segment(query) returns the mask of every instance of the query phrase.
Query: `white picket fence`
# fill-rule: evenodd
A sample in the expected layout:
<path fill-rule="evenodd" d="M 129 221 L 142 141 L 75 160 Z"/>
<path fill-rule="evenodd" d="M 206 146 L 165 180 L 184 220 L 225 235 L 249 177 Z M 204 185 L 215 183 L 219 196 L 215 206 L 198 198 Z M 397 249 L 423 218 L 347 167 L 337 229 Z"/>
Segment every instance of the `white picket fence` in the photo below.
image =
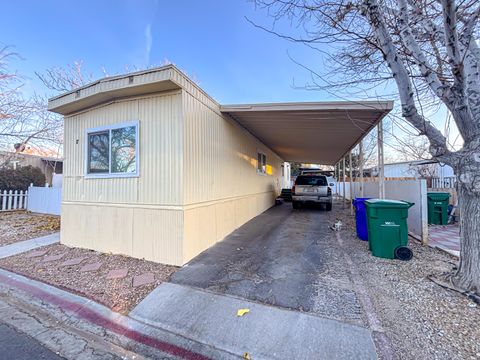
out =
<path fill-rule="evenodd" d="M 62 188 L 44 187 L 29 186 L 28 191 L 11 190 L 9 191 L 5 190 L 0 192 L 0 211 L 28 210 L 32 212 L 56 215 L 60 215 L 61 205 L 61 200 Z"/>
<path fill-rule="evenodd" d="M 22 191 L 14 190 L 16 191 L 10 190 L 11 191 L 4 190 L 3 193 L 0 189 L 0 211 L 5 211 L 22 210 L 27 208 L 28 191 Z"/>

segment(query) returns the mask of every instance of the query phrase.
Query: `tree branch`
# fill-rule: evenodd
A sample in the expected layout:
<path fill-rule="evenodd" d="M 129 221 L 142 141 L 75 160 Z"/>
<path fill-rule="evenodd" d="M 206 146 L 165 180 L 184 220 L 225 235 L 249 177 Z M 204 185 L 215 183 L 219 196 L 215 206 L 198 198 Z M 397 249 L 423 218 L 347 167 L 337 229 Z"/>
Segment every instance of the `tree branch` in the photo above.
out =
<path fill-rule="evenodd" d="M 411 53 L 421 72 L 422 76 L 426 79 L 427 83 L 437 96 L 444 101 L 453 102 L 449 99 L 450 93 L 450 88 L 446 85 L 442 84 L 437 75 L 433 70 L 413 35 L 409 25 L 407 1 L 405 0 L 399 0 L 400 8 L 398 21 L 400 26 L 401 39 L 403 40 L 405 46 Z"/>
<path fill-rule="evenodd" d="M 377 0 L 364 0 L 364 11 L 371 25 L 374 30 L 388 66 L 391 70 L 399 91 L 403 116 L 416 128 L 421 132 L 419 133 L 425 135 L 429 138 L 431 145 L 431 152 L 434 157 L 441 158 L 449 158 L 450 162 L 454 160 L 446 146 L 446 138 L 428 121 L 419 114 L 414 101 L 412 86 L 408 72 L 398 55 L 392 39 L 387 29 Z"/>

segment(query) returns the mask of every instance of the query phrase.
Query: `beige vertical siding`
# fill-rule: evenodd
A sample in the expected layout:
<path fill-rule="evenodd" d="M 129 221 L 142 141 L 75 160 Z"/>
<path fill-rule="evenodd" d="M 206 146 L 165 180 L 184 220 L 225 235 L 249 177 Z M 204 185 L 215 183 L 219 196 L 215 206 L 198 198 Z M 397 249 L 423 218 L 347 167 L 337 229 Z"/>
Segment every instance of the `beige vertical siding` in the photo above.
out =
<path fill-rule="evenodd" d="M 188 260 L 223 238 L 239 226 L 272 206 L 281 186 L 281 165 L 284 161 L 234 121 L 221 114 L 208 98 L 206 102 L 202 94 L 192 94 L 185 90 L 183 94 L 184 120 L 184 202 L 185 206 L 184 231 L 184 262 Z M 257 174 L 257 150 L 266 153 L 268 175 Z"/>
<path fill-rule="evenodd" d="M 185 152 L 184 161 L 185 183 L 184 204 L 189 205 L 208 201 L 219 200 L 241 196 L 258 194 L 277 191 L 280 186 L 282 160 L 267 147 L 232 120 L 200 102 L 188 93 L 184 91 L 184 134 Z M 257 174 L 257 150 L 263 151 L 267 156 L 267 164 L 272 173 L 265 175 Z"/>
<path fill-rule="evenodd" d="M 62 242 L 68 245 L 84 247 L 105 252 L 119 253 L 160 262 L 178 265 L 182 264 L 183 214 L 180 207 L 183 202 L 183 185 L 182 181 L 183 161 L 182 153 L 183 129 L 181 115 L 181 92 L 159 94 L 151 96 L 114 102 L 93 108 L 65 119 L 65 129 L 62 222 Z M 90 179 L 84 177 L 85 161 L 85 129 L 137 120 L 139 121 L 139 177 Z"/>
<path fill-rule="evenodd" d="M 181 116 L 181 95 L 164 96 L 140 100 L 139 107 L 139 118 L 143 120 L 141 134 L 142 138 L 140 143 L 141 149 L 140 165 L 141 171 L 138 185 L 139 203 L 148 204 L 175 205 L 181 205 L 183 201 L 183 122 Z"/>
<path fill-rule="evenodd" d="M 70 202 L 82 201 L 108 203 L 178 205 L 182 204 L 182 146 L 183 136 L 181 116 L 181 97 L 179 93 L 116 102 L 97 107 L 65 119 L 65 139 L 64 148 L 65 156 L 63 182 L 63 200 Z M 85 159 L 85 129 L 136 120 L 139 120 L 139 152 L 140 176 L 128 178 L 88 179 L 84 177 Z"/>

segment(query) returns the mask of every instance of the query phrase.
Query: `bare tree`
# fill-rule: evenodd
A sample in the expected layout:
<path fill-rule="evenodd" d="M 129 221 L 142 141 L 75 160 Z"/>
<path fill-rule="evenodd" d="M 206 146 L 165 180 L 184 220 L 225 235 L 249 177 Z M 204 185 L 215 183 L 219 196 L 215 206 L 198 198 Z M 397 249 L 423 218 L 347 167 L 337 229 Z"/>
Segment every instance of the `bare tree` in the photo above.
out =
<path fill-rule="evenodd" d="M 375 131 L 371 131 L 363 140 L 363 161 L 362 165 L 364 169 L 368 167 L 372 167 L 375 166 L 377 158 L 376 150 L 377 138 Z M 359 160 L 358 166 L 360 166 L 360 162 Z M 388 139 L 384 139 L 385 141 Z"/>
<path fill-rule="evenodd" d="M 8 64 L 11 59 L 18 57 L 18 54 L 14 53 L 7 47 L 0 48 L 0 120 L 10 119 L 13 115 L 18 104 L 18 89 L 20 85 L 20 77 L 14 72 L 10 71 Z"/>
<path fill-rule="evenodd" d="M 6 47 L 0 50 L 0 148 L 12 151 L 12 157 L 3 157 L 0 166 L 7 165 L 16 152 L 27 152 L 52 156 L 57 155 L 62 151 L 63 139 L 63 121 L 61 117 L 47 110 L 48 98 L 44 96 L 34 95 L 27 98 L 23 96 L 21 89 L 23 82 L 23 78 L 8 68 L 9 61 L 20 56 Z M 63 68 L 59 67 L 50 68 L 43 73 L 36 72 L 36 74 L 43 83 L 47 89 L 59 92 L 69 91 L 84 85 L 93 79 L 92 74 L 85 74 L 82 61 L 77 61 Z"/>
<path fill-rule="evenodd" d="M 433 177 L 438 176 L 437 171 L 437 164 L 427 161 L 432 159 L 431 155 L 429 151 L 429 143 L 427 138 L 423 136 L 416 136 L 410 135 L 404 137 L 401 141 L 403 150 L 400 154 L 400 159 L 407 162 L 410 162 L 409 167 L 409 172 L 419 178 L 423 178 L 427 179 Z"/>
<path fill-rule="evenodd" d="M 65 67 L 54 67 L 47 69 L 44 73 L 34 72 L 37 76 L 48 89 L 58 92 L 67 92 L 84 85 L 92 81 L 94 76 L 90 73 L 86 74 L 83 68 L 83 61 L 80 60 L 68 65 Z M 105 69 L 103 69 L 105 76 L 108 76 Z"/>
<path fill-rule="evenodd" d="M 394 86 L 399 99 L 402 116 L 430 141 L 429 151 L 433 158 L 454 167 L 458 180 L 458 191 L 460 208 L 462 213 L 461 232 L 461 257 L 458 270 L 449 277 L 453 284 L 464 290 L 480 292 L 480 70 L 480 56 L 478 23 L 480 11 L 478 0 L 463 0 L 458 3 L 454 0 L 256 0 L 257 5 L 266 8 L 274 20 L 274 24 L 286 18 L 305 32 L 298 36 L 280 33 L 271 28 L 263 28 L 288 40 L 302 43 L 319 52 L 328 64 L 329 72 L 313 73 L 320 84 L 313 84 L 318 88 L 337 86 L 344 89 L 359 89 L 364 92 L 367 85 L 371 88 L 379 85 Z M 426 117 L 426 108 L 430 109 L 446 106 L 465 142 L 460 150 L 452 149 L 444 135 Z"/>
<path fill-rule="evenodd" d="M 429 143 L 427 138 L 423 136 L 414 136 L 408 135 L 404 137 L 403 136 L 401 145 L 403 146 L 403 152 L 400 153 L 400 157 L 403 161 L 418 160 L 430 160 L 432 157 L 429 151 Z"/>
<path fill-rule="evenodd" d="M 83 60 L 78 60 L 64 67 L 53 67 L 48 69 L 43 72 L 35 72 L 36 76 L 40 79 L 47 89 L 62 93 L 63 92 L 68 92 L 72 90 L 85 85 L 93 81 L 95 77 L 92 72 L 87 72 L 84 68 L 84 64 Z M 146 67 L 138 67 L 134 65 L 125 65 L 123 73 L 135 72 L 162 66 L 171 65 L 169 64 L 176 65 L 167 58 L 165 59 L 156 64 L 152 64 Z M 119 73 L 110 74 L 105 68 L 101 68 L 104 77 L 108 77 L 114 75 L 118 75 Z M 199 83 L 194 74 L 188 76 L 195 82 Z"/>
<path fill-rule="evenodd" d="M 11 151 L 12 153 L 28 151 L 48 155 L 57 154 L 61 146 L 63 138 L 62 133 L 62 122 L 60 117 L 46 111 L 46 99 L 35 95 L 26 99 L 21 93 L 22 79 L 18 74 L 9 70 L 8 65 L 9 61 L 18 56 L 7 47 L 0 49 L 0 148 Z M 0 167 L 9 162 L 9 157 L 3 157 Z"/>

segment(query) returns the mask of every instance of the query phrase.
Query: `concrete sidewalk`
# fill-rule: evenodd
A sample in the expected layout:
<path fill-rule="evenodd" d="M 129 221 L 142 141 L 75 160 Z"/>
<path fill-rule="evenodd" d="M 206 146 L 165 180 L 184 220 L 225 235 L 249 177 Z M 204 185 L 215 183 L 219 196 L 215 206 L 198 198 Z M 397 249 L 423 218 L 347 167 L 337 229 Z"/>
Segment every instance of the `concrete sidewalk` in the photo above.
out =
<path fill-rule="evenodd" d="M 115 347 L 137 354 L 136 358 L 171 359 L 205 360 L 210 359 L 238 359 L 242 356 L 231 354 L 160 328 L 154 327 L 124 315 L 115 312 L 106 307 L 91 300 L 26 277 L 0 269 L 0 316 L 4 322 L 18 329 L 48 347 L 59 352 L 61 356 L 67 359 L 79 359 L 75 351 L 82 351 L 81 347 L 74 346 L 71 337 L 64 338 L 59 332 L 66 333 L 61 330 L 67 328 L 71 333 L 83 332 L 82 338 L 86 338 L 90 334 L 94 342 L 109 342 Z M 17 314 L 17 308 L 27 309 L 34 320 L 29 324 L 26 316 Z M 45 326 L 41 326 L 40 321 L 42 317 L 55 324 L 47 326 L 55 333 L 45 332 Z M 5 306 L 4 303 L 10 303 L 11 306 Z"/>
<path fill-rule="evenodd" d="M 143 322 L 213 347 L 232 354 L 241 354 L 248 353 L 252 359 L 376 359 L 377 357 L 371 331 L 361 327 L 304 313 L 261 304 L 230 296 L 220 295 L 189 287 L 170 283 L 163 283 L 150 294 L 130 313 L 131 317 Z M 249 312 L 241 317 L 237 317 L 237 309 L 249 308 Z"/>
<path fill-rule="evenodd" d="M 49 235 L 19 242 L 0 247 L 0 258 L 4 258 L 18 254 L 35 249 L 40 247 L 60 242 L 60 233 L 58 232 Z"/>

